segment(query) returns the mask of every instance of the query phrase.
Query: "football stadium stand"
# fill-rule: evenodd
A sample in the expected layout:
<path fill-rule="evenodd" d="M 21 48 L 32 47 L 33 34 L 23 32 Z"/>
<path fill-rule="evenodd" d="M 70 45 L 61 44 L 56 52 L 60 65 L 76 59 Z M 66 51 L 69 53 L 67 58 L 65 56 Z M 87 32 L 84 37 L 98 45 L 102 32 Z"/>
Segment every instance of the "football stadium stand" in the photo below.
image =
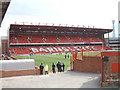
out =
<path fill-rule="evenodd" d="M 107 49 L 112 49 L 109 47 L 105 46 L 104 34 L 112 31 L 112 29 L 105 29 L 95 28 L 77 27 L 59 26 L 41 25 L 24 25 L 16 24 L 12 24 L 10 25 L 9 34 L 9 49 L 12 55 L 13 54 L 38 54 L 55 53 L 60 53 L 76 51 L 76 49 L 79 53 L 81 50 L 86 51 L 99 51 Z"/>

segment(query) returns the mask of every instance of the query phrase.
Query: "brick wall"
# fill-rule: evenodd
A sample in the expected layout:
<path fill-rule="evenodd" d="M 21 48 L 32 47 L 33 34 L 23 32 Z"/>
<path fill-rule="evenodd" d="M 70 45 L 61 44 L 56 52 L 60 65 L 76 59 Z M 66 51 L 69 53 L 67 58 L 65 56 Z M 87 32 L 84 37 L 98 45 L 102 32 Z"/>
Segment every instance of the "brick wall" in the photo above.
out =
<path fill-rule="evenodd" d="M 95 73 L 100 73 L 101 71 L 101 57 L 98 57 L 94 56 L 96 57 L 92 56 L 84 56 L 83 55 L 82 60 L 75 60 L 74 63 L 74 71 L 81 72 Z"/>
<path fill-rule="evenodd" d="M 120 74 L 118 73 L 110 71 L 112 70 L 112 69 L 111 65 L 112 67 L 112 63 L 118 63 L 119 62 L 120 63 L 118 60 L 119 57 L 120 59 L 120 56 L 108 56 L 108 60 L 110 61 L 106 62 L 103 62 L 103 81 L 106 81 L 108 79 L 112 79 L 110 78 L 117 79 Z"/>
<path fill-rule="evenodd" d="M 2 72 L 2 75 L 0 77 L 7 77 L 18 76 L 31 75 L 39 75 L 40 74 L 40 70 L 38 69 L 32 69 L 30 70 L 23 70 L 9 71 L 0 71 L 1 74 Z"/>
<path fill-rule="evenodd" d="M 0 78 L 3 77 L 8 77 L 19 76 L 32 75 L 40 75 L 40 69 L 32 69 L 30 70 L 22 70 L 8 71 L 0 71 Z M 45 71 L 43 69 L 43 74 L 45 74 Z M 48 71 L 48 73 L 52 73 L 52 71 Z"/>
<path fill-rule="evenodd" d="M 120 78 L 120 73 L 119 69 L 120 67 L 118 66 L 120 63 L 120 58 L 119 60 L 120 56 L 119 57 L 120 53 L 120 52 L 116 51 L 110 51 L 112 52 L 105 51 L 107 52 L 102 52 L 101 55 L 104 56 L 108 56 L 108 61 L 104 61 L 103 59 L 102 63 L 102 67 L 101 80 L 101 86 L 106 87 L 112 87 L 116 86 L 114 87 L 118 86 L 116 87 L 120 86 L 119 80 Z M 117 65 L 113 67 L 112 66 L 115 62 Z M 113 69 L 114 67 L 114 71 Z M 116 71 L 117 70 L 119 71 Z"/>
<path fill-rule="evenodd" d="M 8 40 L 3 40 L 1 41 L 2 49 L 2 54 L 4 54 L 8 55 L 9 51 L 8 46 Z"/>

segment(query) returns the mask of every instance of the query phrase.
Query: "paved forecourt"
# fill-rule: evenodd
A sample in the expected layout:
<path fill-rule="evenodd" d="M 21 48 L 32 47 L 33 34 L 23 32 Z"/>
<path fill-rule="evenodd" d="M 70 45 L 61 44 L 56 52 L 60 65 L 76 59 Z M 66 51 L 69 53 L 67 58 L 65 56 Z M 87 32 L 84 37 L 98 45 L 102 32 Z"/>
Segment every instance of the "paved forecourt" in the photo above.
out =
<path fill-rule="evenodd" d="M 59 72 L 55 73 L 57 74 L 50 73 L 47 75 L 34 75 L 24 76 L 10 77 L 6 78 L 2 78 L 2 88 L 100 88 L 100 74 L 91 73 L 87 73 L 77 72 L 70 71 L 66 72 L 57 73 Z"/>

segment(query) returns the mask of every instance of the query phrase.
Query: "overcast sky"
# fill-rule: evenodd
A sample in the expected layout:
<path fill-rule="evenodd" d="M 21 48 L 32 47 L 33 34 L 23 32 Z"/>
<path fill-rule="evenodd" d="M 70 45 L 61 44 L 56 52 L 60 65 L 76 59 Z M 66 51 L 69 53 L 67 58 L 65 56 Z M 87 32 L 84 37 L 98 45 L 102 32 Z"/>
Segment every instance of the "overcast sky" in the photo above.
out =
<path fill-rule="evenodd" d="M 64 24 L 77 25 L 84 26 L 82 25 L 88 26 L 88 25 L 92 27 L 93 26 L 95 26 L 97 28 L 112 28 L 112 20 L 115 20 L 115 29 L 116 35 L 117 37 L 118 29 L 118 1 L 120 1 L 120 0 L 11 0 L 11 2 L 5 16 L 0 29 L 0 36 L 6 36 L 7 34 L 7 30 L 10 25 L 10 24 L 14 24 L 16 21 L 17 23 L 24 22 L 43 23 L 47 23 Z"/>

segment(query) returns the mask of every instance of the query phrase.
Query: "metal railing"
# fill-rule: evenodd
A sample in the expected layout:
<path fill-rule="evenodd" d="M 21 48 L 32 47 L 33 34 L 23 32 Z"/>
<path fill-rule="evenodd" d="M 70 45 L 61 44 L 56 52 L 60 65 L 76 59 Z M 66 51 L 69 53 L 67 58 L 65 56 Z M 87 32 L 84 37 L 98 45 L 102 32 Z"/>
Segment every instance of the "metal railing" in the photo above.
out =
<path fill-rule="evenodd" d="M 46 23 L 34 22 L 15 22 L 15 24 L 26 25 L 39 25 L 52 26 L 58 26 L 71 27 L 75 27 L 88 28 L 95 28 L 95 26 L 91 26 L 79 25 L 67 24 L 63 24 L 51 23 Z"/>

